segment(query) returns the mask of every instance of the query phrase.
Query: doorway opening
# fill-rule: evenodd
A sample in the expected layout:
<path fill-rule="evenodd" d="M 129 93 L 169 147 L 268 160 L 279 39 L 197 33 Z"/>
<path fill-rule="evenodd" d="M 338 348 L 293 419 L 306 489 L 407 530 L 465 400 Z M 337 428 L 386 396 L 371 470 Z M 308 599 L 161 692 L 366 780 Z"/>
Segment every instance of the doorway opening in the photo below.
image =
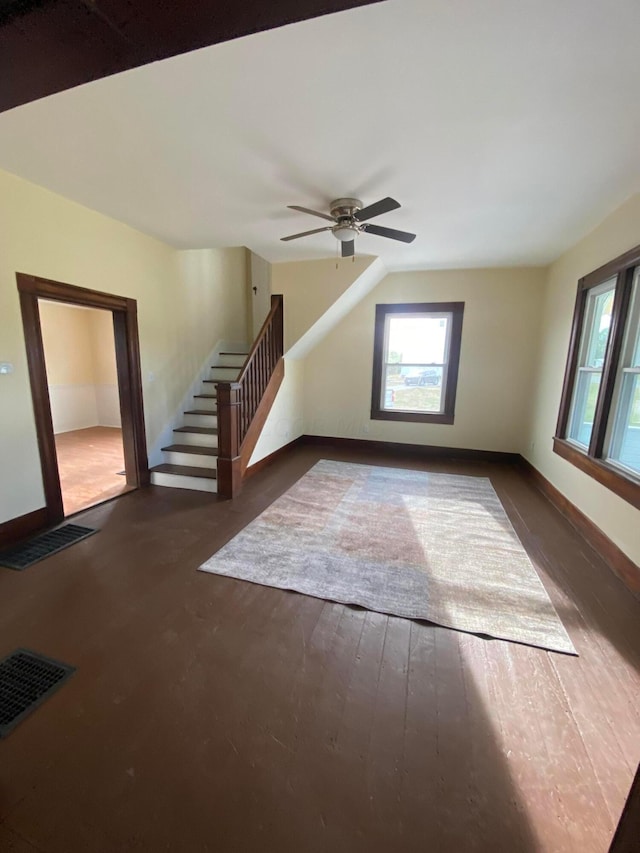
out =
<path fill-rule="evenodd" d="M 126 484 L 112 311 L 39 298 L 38 303 L 58 468 L 65 517 L 133 489 Z"/>
<path fill-rule="evenodd" d="M 46 503 L 47 524 L 56 524 L 65 517 L 136 488 L 149 482 L 142 398 L 136 302 L 130 299 L 19 273 L 17 277 Z"/>

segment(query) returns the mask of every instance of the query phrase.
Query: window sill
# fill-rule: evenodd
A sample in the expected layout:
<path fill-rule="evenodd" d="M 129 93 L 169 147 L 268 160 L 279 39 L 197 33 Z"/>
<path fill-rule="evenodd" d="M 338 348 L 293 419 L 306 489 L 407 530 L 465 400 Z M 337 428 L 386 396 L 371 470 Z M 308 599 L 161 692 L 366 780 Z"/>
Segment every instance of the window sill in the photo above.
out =
<path fill-rule="evenodd" d="M 640 481 L 627 475 L 601 459 L 590 457 L 565 439 L 554 437 L 553 442 L 553 448 L 554 452 L 587 474 L 636 508 L 640 509 Z"/>
<path fill-rule="evenodd" d="M 404 422 L 432 423 L 439 424 L 452 425 L 455 421 L 452 413 L 428 413 L 397 411 L 390 411 L 377 409 L 371 411 L 371 420 L 382 420 Z"/>

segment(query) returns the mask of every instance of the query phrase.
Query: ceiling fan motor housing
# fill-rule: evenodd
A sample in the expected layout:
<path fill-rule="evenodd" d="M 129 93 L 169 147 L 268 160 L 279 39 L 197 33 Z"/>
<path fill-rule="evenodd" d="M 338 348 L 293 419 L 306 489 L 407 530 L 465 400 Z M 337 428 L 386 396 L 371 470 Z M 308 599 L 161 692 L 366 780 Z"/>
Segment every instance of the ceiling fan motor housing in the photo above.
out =
<path fill-rule="evenodd" d="M 330 211 L 332 216 L 337 219 L 344 217 L 352 218 L 357 212 L 363 208 L 363 204 L 361 200 L 354 198 L 340 198 L 331 202 L 330 207 Z"/>
<path fill-rule="evenodd" d="M 362 209 L 363 205 L 361 200 L 347 197 L 337 199 L 331 202 L 330 207 L 331 215 L 336 219 L 337 223 L 331 230 L 334 236 L 339 240 L 343 242 L 348 242 L 354 239 L 361 229 L 354 216 L 357 212 Z"/>

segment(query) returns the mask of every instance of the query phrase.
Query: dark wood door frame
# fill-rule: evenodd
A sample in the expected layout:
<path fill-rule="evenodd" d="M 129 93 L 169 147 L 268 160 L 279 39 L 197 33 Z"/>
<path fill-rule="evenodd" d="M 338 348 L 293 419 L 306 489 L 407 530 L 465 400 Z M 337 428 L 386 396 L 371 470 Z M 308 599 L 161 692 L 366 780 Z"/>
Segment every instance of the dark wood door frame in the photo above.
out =
<path fill-rule="evenodd" d="M 136 300 L 105 293 L 22 273 L 16 273 L 22 315 L 27 357 L 47 511 L 47 524 L 55 524 L 65 518 L 58 469 L 38 302 L 40 298 L 86 307 L 110 310 L 113 316 L 114 334 L 122 429 L 123 445 L 127 484 L 134 487 L 149 484 L 149 474 L 145 433 Z"/>

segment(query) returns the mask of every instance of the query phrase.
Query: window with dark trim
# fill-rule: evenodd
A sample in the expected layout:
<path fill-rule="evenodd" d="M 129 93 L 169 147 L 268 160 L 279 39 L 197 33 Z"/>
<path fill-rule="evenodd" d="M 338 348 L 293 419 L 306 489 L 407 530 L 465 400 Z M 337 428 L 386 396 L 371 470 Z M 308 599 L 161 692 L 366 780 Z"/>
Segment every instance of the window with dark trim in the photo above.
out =
<path fill-rule="evenodd" d="M 554 445 L 554 451 L 635 506 L 640 508 L 640 246 L 588 275 L 579 282 L 563 389 Z"/>
<path fill-rule="evenodd" d="M 444 303 L 413 303 L 377 305 L 375 325 L 371 417 L 373 419 L 433 423 L 453 424 L 460 352 L 464 302 Z"/>

